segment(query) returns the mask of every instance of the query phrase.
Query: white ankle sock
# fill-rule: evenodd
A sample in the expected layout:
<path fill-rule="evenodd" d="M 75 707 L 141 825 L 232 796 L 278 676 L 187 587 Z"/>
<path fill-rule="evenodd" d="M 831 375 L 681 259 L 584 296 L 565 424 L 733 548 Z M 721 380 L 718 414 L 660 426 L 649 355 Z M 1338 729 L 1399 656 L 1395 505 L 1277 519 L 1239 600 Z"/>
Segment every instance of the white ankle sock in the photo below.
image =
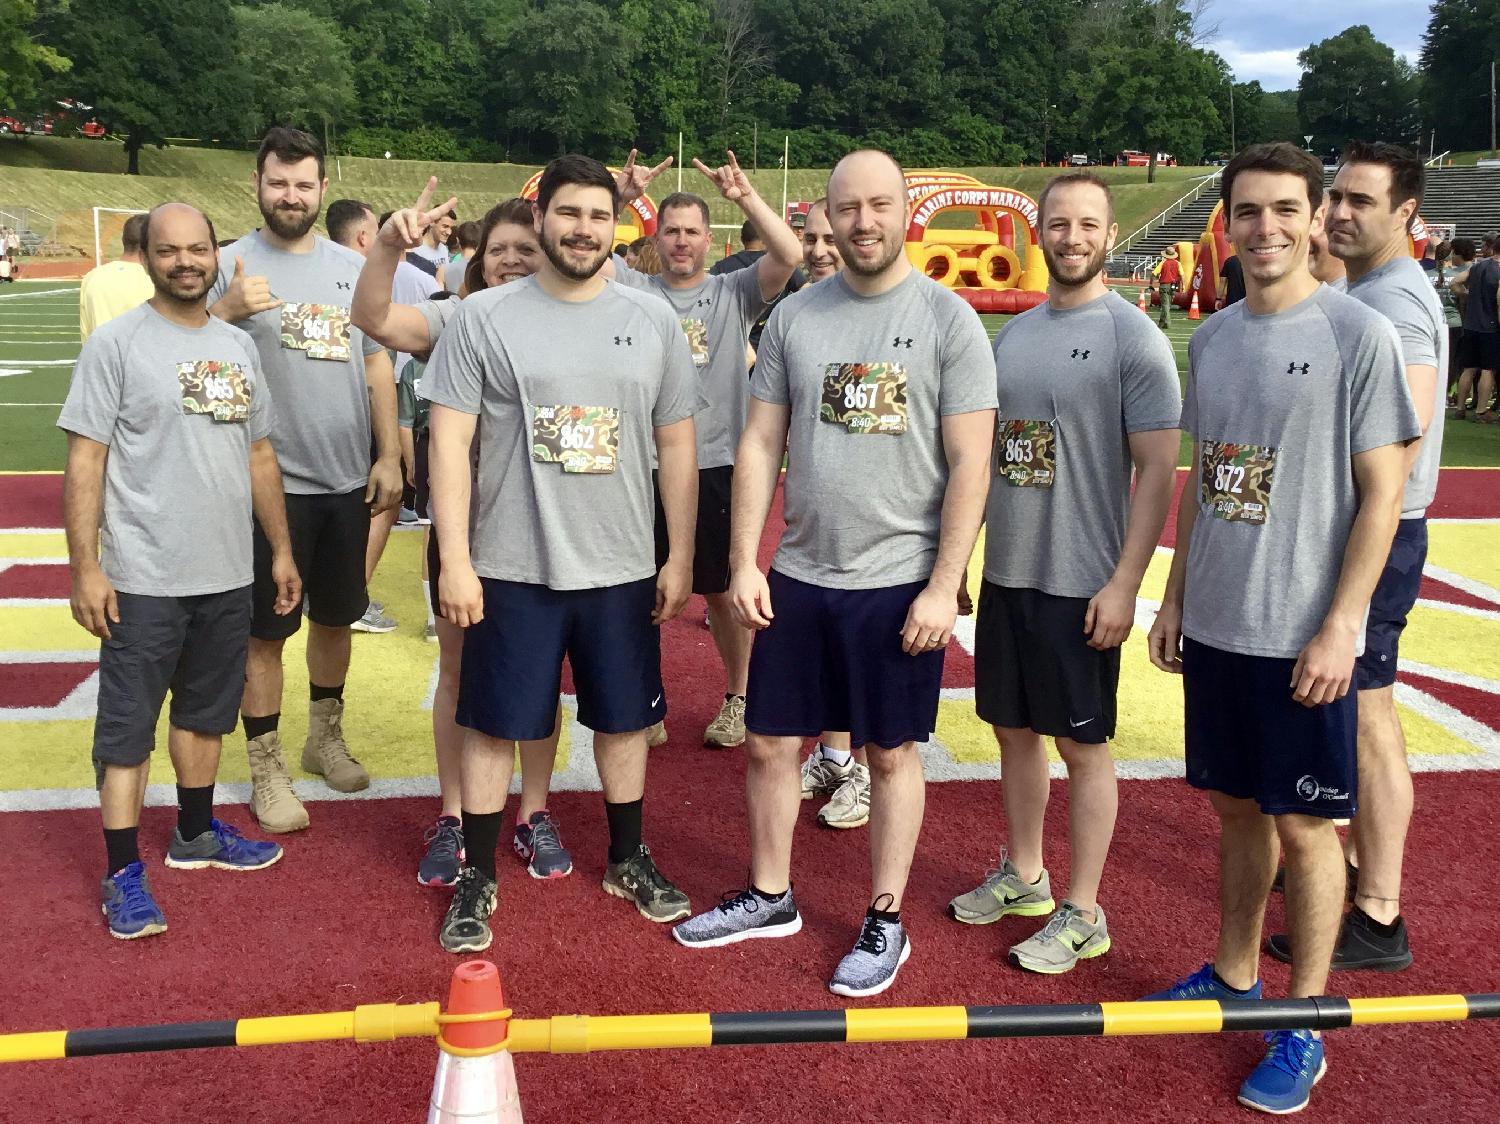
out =
<path fill-rule="evenodd" d="M 426 611 L 426 622 L 429 627 L 435 626 L 435 618 L 432 606 L 432 587 L 430 579 L 422 579 L 423 591 L 423 600 Z"/>
<path fill-rule="evenodd" d="M 852 758 L 852 751 L 833 748 L 819 742 L 819 750 L 823 757 L 841 767 L 847 766 Z"/>

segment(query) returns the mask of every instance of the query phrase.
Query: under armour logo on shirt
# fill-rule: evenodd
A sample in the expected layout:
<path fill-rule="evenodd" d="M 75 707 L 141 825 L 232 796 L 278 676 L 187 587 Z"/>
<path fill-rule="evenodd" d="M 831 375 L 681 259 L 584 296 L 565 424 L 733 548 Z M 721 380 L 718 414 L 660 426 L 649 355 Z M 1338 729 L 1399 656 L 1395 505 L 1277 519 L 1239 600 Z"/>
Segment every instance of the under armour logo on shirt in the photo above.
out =
<path fill-rule="evenodd" d="M 903 339 L 898 336 L 893 339 L 893 347 L 901 347 L 903 346 L 909 349 L 913 346 L 913 339 L 909 338 Z"/>
<path fill-rule="evenodd" d="M 711 307 L 712 303 L 712 298 L 699 298 L 696 302 L 696 307 Z"/>
<path fill-rule="evenodd" d="M 615 346 L 633 346 L 631 337 L 627 336 L 623 337 L 617 335 L 613 337 Z"/>
<path fill-rule="evenodd" d="M 1078 349 L 1076 348 L 1072 350 L 1071 358 L 1078 359 L 1087 360 L 1091 351 L 1087 349 Z"/>
<path fill-rule="evenodd" d="M 353 285 L 349 282 L 340 281 L 336 283 L 336 288 L 343 290 L 351 290 Z"/>
<path fill-rule="evenodd" d="M 1300 365 L 1294 362 L 1289 362 L 1287 370 L 1288 374 L 1296 373 L 1307 374 L 1310 368 L 1310 364 L 1305 362 Z"/>

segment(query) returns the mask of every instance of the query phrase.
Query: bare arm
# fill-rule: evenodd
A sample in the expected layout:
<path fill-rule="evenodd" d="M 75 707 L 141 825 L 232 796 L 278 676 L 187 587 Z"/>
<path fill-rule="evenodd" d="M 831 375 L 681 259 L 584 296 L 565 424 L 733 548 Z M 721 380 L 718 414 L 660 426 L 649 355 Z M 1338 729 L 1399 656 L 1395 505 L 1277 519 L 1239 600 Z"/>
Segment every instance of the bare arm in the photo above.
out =
<path fill-rule="evenodd" d="M 781 292 L 802 260 L 801 243 L 793 231 L 757 193 L 740 167 L 733 152 L 728 151 L 728 164 L 713 170 L 695 158 L 694 165 L 714 183 L 724 198 L 735 203 L 754 226 L 767 246 L 767 253 L 755 263 L 762 299 L 769 302 Z"/>
<path fill-rule="evenodd" d="M 377 450 L 377 463 L 372 467 L 364 501 L 372 507 L 372 514 L 382 513 L 399 503 L 402 491 L 395 382 L 390 356 L 383 350 L 365 357 L 366 382 L 370 405 L 371 423 Z"/>
<path fill-rule="evenodd" d="M 1420 454 L 1423 442 L 1432 422 L 1435 411 L 1438 374 L 1436 366 L 1423 364 L 1405 366 L 1406 378 L 1420 427 L 1423 436 L 1405 446 L 1404 465 L 1406 473 L 1409 476 Z"/>
<path fill-rule="evenodd" d="M 439 599 L 444 617 L 462 628 L 483 618 L 482 588 L 472 566 L 470 553 L 469 524 L 472 487 L 470 452 L 478 417 L 435 403 L 431 407 L 429 426 L 429 461 L 431 514 L 442 564 L 439 582 Z"/>
<path fill-rule="evenodd" d="M 1148 636 L 1148 655 L 1154 665 L 1164 671 L 1181 675 L 1181 625 L 1185 588 L 1185 576 L 1190 544 L 1199 506 L 1201 464 L 1199 443 L 1194 440 L 1187 480 L 1179 502 L 1173 558 L 1160 608 Z"/>
<path fill-rule="evenodd" d="M 412 429 L 406 426 L 401 426 L 398 430 L 401 448 L 401 453 L 404 469 L 404 479 L 415 487 L 415 458 L 414 441 Z"/>
<path fill-rule="evenodd" d="M 98 540 L 102 509 L 102 488 L 109 447 L 70 431 L 64 485 L 65 530 L 71 575 L 71 609 L 74 620 L 96 637 L 110 638 L 109 622 L 119 620 L 116 592 L 99 565 Z"/>
<path fill-rule="evenodd" d="M 691 594 L 698 484 L 697 451 L 695 429 L 692 417 L 654 429 L 659 468 L 658 477 L 669 542 L 669 555 L 658 577 L 657 594 L 653 623 L 665 623 L 679 614 Z"/>
<path fill-rule="evenodd" d="M 774 496 L 786 447 L 790 413 L 789 406 L 769 403 L 751 396 L 746 426 L 737 451 L 732 495 L 730 553 L 731 580 L 730 593 L 736 618 L 743 627 L 762 630 L 774 616 L 766 580 L 758 565 L 759 544 Z"/>
<path fill-rule="evenodd" d="M 1176 428 L 1132 433 L 1128 438 L 1136 479 L 1121 556 L 1107 585 L 1090 601 L 1083 626 L 1091 646 L 1101 650 L 1122 645 L 1133 626 L 1136 595 L 1160 537 L 1175 486 L 1175 468 L 1181 433 Z"/>
<path fill-rule="evenodd" d="M 279 616 L 295 611 L 301 599 L 301 580 L 293 560 L 285 507 L 285 495 L 278 462 L 269 438 L 263 438 L 252 443 L 250 451 L 250 468 L 252 503 L 255 517 L 270 545 L 272 553 L 272 578 L 278 588 L 274 610 Z"/>
<path fill-rule="evenodd" d="M 385 232 L 396 221 L 393 215 L 372 245 L 354 291 L 351 309 L 351 321 L 366 334 L 383 345 L 401 352 L 418 353 L 429 351 L 432 343 L 426 317 L 413 306 L 392 302 L 392 286 L 401 251 L 386 241 Z"/>

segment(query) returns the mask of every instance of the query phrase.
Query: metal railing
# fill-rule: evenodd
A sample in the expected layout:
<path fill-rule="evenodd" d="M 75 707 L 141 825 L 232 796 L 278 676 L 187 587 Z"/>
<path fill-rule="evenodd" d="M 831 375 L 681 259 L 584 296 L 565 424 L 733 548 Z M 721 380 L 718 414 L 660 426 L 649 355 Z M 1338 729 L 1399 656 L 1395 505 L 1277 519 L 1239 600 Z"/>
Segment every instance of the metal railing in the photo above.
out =
<path fill-rule="evenodd" d="M 1110 256 L 1111 260 L 1122 258 L 1130 248 L 1200 198 L 1204 191 L 1217 184 L 1221 175 L 1219 170 L 1199 180 L 1195 187 L 1173 202 L 1164 210 L 1148 221 L 1117 244 Z"/>
<path fill-rule="evenodd" d="M 1451 154 L 1451 150 L 1445 150 L 1444 153 L 1431 157 L 1425 162 L 1425 167 L 1442 167 L 1442 161 Z"/>

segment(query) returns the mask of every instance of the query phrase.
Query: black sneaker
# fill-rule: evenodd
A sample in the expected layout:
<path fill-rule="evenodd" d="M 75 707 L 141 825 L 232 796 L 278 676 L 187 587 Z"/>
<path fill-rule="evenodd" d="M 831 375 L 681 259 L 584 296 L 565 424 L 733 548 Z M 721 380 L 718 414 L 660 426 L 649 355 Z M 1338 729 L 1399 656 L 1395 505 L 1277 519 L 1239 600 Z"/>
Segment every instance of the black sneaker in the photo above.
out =
<path fill-rule="evenodd" d="M 466 866 L 460 873 L 449 908 L 442 923 L 439 936 L 441 947 L 452 953 L 475 952 L 487 949 L 493 940 L 488 921 L 497 904 L 497 884 L 471 866 Z"/>
<path fill-rule="evenodd" d="M 655 922 L 664 923 L 687 917 L 690 913 L 689 899 L 658 870 L 647 847 L 642 843 L 635 855 L 620 863 L 609 863 L 602 886 L 607 893 L 634 903 L 643 917 Z"/>
<path fill-rule="evenodd" d="M 1404 917 L 1397 916 L 1395 932 L 1389 937 L 1375 930 L 1375 922 L 1361 909 L 1356 906 L 1346 914 L 1334 950 L 1331 965 L 1332 970 L 1374 970 L 1392 972 L 1403 970 L 1413 963 Z M 1266 947 L 1270 955 L 1286 964 L 1294 962 L 1289 934 L 1275 934 L 1268 939 Z"/>

